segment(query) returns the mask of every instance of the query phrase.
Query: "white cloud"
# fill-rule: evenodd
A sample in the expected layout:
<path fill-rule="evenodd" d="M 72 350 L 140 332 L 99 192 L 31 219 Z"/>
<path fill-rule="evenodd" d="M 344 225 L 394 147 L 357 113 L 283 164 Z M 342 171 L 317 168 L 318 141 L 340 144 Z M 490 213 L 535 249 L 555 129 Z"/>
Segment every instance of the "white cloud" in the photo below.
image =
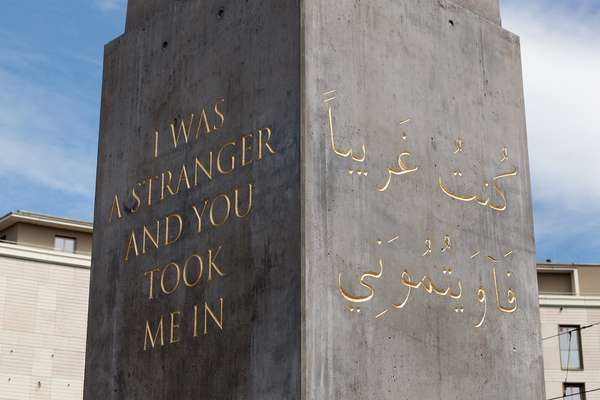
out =
<path fill-rule="evenodd" d="M 79 154 L 73 154 L 63 147 L 53 143 L 41 141 L 39 137 L 29 137 L 25 135 L 25 137 L 10 137 L 6 136 L 0 137 L 0 145 L 3 155 L 0 159 L 0 174 L 10 174 L 31 180 L 50 188 L 84 196 L 90 198 L 93 190 L 94 174 L 94 161 Z M 24 191 L 28 185 L 23 185 Z"/>
<path fill-rule="evenodd" d="M 0 177 L 7 176 L 18 177 L 51 188 L 86 197 L 91 199 L 94 187 L 96 150 L 94 126 L 95 114 L 90 105 L 76 98 L 68 98 L 44 85 L 27 79 L 0 67 L 0 139 Z"/>
<path fill-rule="evenodd" d="M 111 11 L 115 10 L 120 9 L 125 6 L 126 0 L 96 0 L 97 5 L 103 10 L 106 11 Z"/>
<path fill-rule="evenodd" d="M 536 232 L 539 246 L 544 247 L 544 242 L 567 246 L 569 241 L 586 233 L 600 229 L 600 108 L 600 12 L 594 11 L 590 2 L 582 1 L 559 2 L 552 0 L 507 1 L 503 11 L 504 26 L 521 36 L 529 141 L 534 197 L 536 201 Z"/>

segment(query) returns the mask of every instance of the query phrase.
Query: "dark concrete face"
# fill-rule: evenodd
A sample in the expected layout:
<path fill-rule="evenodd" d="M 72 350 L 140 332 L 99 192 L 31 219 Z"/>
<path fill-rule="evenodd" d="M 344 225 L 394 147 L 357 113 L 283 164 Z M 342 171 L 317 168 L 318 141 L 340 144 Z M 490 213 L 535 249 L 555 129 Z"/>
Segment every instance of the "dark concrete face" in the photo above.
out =
<path fill-rule="evenodd" d="M 142 27 L 147 24 L 152 24 L 155 16 L 162 13 L 167 12 L 174 8 L 184 6 L 194 1 L 195 0 L 179 0 L 175 1 L 171 0 L 129 0 L 127 7 L 126 32 Z"/>
<path fill-rule="evenodd" d="M 174 1 L 142 23 L 129 26 L 125 35 L 106 46 L 99 153 L 85 392 L 85 400 L 228 399 L 298 399 L 300 391 L 300 149 L 299 9 L 297 1 Z M 182 269 L 185 259 L 196 253 L 203 258 L 203 277 L 196 287 L 185 287 L 182 276 L 178 290 L 168 296 L 160 291 L 160 273 L 154 276 L 154 299 L 149 299 L 149 271 L 176 261 Z M 173 149 L 169 124 L 175 123 L 176 129 L 194 113 L 197 125 L 204 107 L 212 132 L 201 131 L 200 137 Z M 217 199 L 214 211 L 215 224 L 220 225 L 227 207 L 226 194 L 231 204 L 230 217 L 221 227 L 212 226 L 208 208 L 203 220 L 203 232 L 198 234 L 193 205 L 201 209 L 204 199 Z M 164 247 L 164 218 L 173 213 L 181 214 L 184 227 L 179 241 Z M 173 174 L 171 190 L 176 191 L 182 165 L 187 165 L 191 190 L 184 181 L 180 193 L 173 197 L 167 188 L 161 201 L 161 174 L 168 170 Z M 150 322 L 154 335 L 163 316 L 164 346 L 144 350 L 146 321 Z M 142 225 L 154 232 L 156 219 L 160 221 L 162 245 L 157 249 L 147 240 L 146 254 L 142 254 Z M 210 150 L 213 154 L 213 180 L 200 173 L 197 186 L 194 181 L 194 164 L 196 156 L 208 166 Z M 242 219 L 234 214 L 234 189 L 239 189 L 240 215 L 246 211 L 249 184 L 253 185 L 252 213 Z M 223 302 L 223 330 L 208 315 L 206 336 L 204 329 L 206 303 L 219 320 L 221 297 Z M 109 222 L 114 195 L 118 193 L 123 217 Z M 151 208 L 147 206 L 147 183 L 137 185 L 148 177 L 156 177 Z M 136 232 L 139 257 L 130 249 L 129 260 L 125 261 L 130 231 Z M 221 170 L 230 170 L 231 156 L 235 154 L 236 170 L 226 174 L 218 172 L 218 149 L 223 149 Z M 130 189 L 135 187 L 144 204 L 134 213 L 126 211 L 138 205 Z M 175 269 L 171 266 L 164 283 L 168 289 L 175 285 Z M 188 281 L 194 281 L 200 264 L 191 260 Z M 160 130 L 158 158 L 154 158 L 154 130 Z M 247 134 L 246 145 L 251 148 L 243 161 L 241 137 Z M 209 249 L 224 277 L 209 265 Z M 198 306 L 197 334 L 194 338 L 194 306 Z M 171 220 L 171 239 L 177 235 L 177 220 Z M 263 134 L 262 157 L 259 161 L 259 129 Z M 171 338 L 171 318 L 175 318 L 175 336 Z M 224 124 L 214 109 L 215 102 L 224 117 Z"/>
<path fill-rule="evenodd" d="M 314 0 L 305 2 L 305 110 L 304 143 L 305 287 L 306 305 L 303 349 L 306 399 L 433 399 L 544 399 L 528 159 L 518 38 L 490 21 L 452 3 L 435 0 L 420 1 L 374 0 L 366 2 L 330 2 Z M 335 150 L 331 142 L 330 122 L 335 129 Z"/>

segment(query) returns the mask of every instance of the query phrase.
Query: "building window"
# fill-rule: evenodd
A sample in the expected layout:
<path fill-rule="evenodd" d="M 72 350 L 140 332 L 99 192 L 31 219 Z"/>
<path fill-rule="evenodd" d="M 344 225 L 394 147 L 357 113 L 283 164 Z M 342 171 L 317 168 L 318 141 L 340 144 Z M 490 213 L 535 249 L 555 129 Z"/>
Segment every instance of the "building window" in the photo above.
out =
<path fill-rule="evenodd" d="M 564 398 L 570 400 L 585 400 L 585 385 L 577 383 L 578 384 L 572 383 L 564 383 Z"/>
<path fill-rule="evenodd" d="M 537 277 L 540 294 L 553 295 L 574 295 L 575 293 L 573 282 L 573 272 L 571 271 L 550 272 L 542 271 L 538 271 Z"/>
<path fill-rule="evenodd" d="M 55 250 L 60 251 L 71 253 L 75 252 L 76 239 L 74 238 L 70 238 L 66 237 L 56 236 L 55 239 L 55 244 L 54 246 Z"/>
<path fill-rule="evenodd" d="M 562 369 L 567 370 L 579 370 L 583 369 L 581 345 L 580 326 L 561 326 L 559 328 L 559 343 Z"/>

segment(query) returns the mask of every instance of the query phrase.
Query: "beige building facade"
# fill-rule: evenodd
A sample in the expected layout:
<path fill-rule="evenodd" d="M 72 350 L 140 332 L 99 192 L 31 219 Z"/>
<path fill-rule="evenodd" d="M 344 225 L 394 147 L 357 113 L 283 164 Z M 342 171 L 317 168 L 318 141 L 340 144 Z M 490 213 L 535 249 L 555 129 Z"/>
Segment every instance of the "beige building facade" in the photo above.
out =
<path fill-rule="evenodd" d="M 16 211 L 0 218 L 0 400 L 46 399 L 51 400 L 82 400 L 83 392 L 89 278 L 93 227 L 91 223 Z M 600 400 L 600 265 L 568 265 L 547 262 L 538 265 L 538 279 L 547 399 Z"/>
<path fill-rule="evenodd" d="M 538 265 L 538 282 L 540 294 L 540 309 L 547 399 L 588 400 L 600 400 L 600 265 L 567 265 L 548 262 Z"/>
<path fill-rule="evenodd" d="M 88 293 L 91 254 L 92 224 L 85 222 L 23 212 L 15 212 L 0 218 L 0 400 L 46 399 L 51 400 L 82 400 L 85 353 Z"/>

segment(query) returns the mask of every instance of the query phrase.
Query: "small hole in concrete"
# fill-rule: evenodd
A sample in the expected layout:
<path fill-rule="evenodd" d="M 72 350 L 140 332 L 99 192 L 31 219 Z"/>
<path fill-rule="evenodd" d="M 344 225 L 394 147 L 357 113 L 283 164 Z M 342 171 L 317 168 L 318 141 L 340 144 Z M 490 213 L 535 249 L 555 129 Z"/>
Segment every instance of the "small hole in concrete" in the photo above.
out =
<path fill-rule="evenodd" d="M 223 8 L 220 8 L 217 13 L 217 18 L 219 19 L 223 19 L 225 11 Z"/>
<path fill-rule="evenodd" d="M 168 42 L 166 41 L 165 40 L 162 44 L 162 48 L 165 49 L 168 47 Z"/>
<path fill-rule="evenodd" d="M 456 25 L 455 24 L 453 20 L 449 20 L 449 24 L 452 26 Z"/>

